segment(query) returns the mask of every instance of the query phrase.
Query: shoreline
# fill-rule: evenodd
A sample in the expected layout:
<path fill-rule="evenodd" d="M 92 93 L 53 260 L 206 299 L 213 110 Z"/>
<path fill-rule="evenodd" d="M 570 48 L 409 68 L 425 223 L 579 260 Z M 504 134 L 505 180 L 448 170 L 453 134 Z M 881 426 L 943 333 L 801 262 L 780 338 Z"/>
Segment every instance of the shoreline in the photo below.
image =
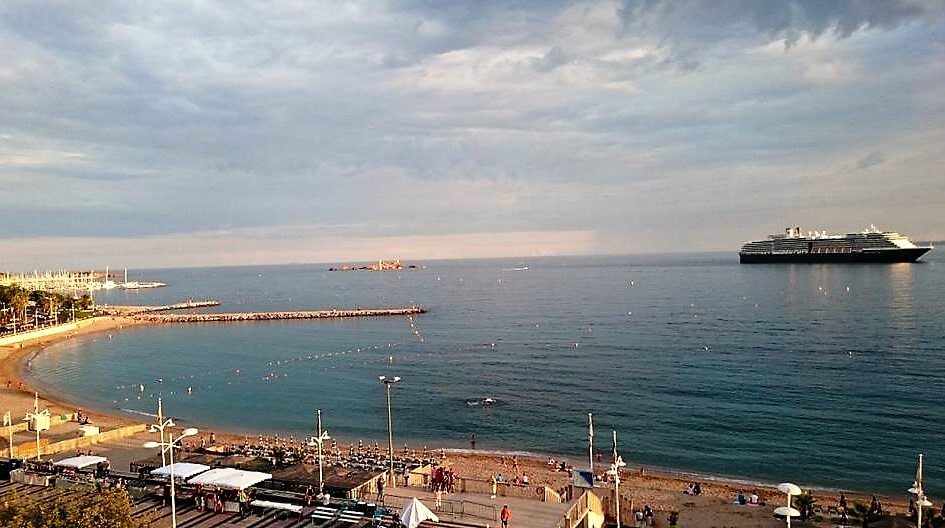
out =
<path fill-rule="evenodd" d="M 780 504 L 784 497 L 776 488 L 777 484 L 750 478 L 699 473 L 677 469 L 646 466 L 643 473 L 640 464 L 632 463 L 621 477 L 623 497 L 632 497 L 637 505 L 648 504 L 660 511 L 678 510 L 695 499 L 682 493 L 690 482 L 701 482 L 705 499 L 720 499 L 727 505 L 739 491 L 754 492 L 771 505 Z M 45 351 L 46 347 L 80 336 L 142 325 L 155 324 L 148 321 L 114 315 L 98 316 L 93 323 L 76 330 L 12 346 L 0 347 L 0 379 L 5 384 L 0 387 L 0 412 L 33 407 L 33 392 L 40 392 L 40 401 L 55 414 L 74 412 L 78 406 L 53 389 L 38 385 L 26 369 L 29 361 Z M 497 472 L 511 475 L 511 460 L 517 457 L 520 470 L 527 469 L 533 483 L 545 483 L 556 490 L 568 482 L 567 473 L 550 471 L 546 463 L 548 456 L 582 467 L 583 458 L 499 448 L 477 449 L 446 447 L 447 463 L 456 466 L 465 477 L 485 479 Z M 107 410 L 96 406 L 83 410 L 95 423 L 110 427 L 148 422 L 134 419 L 134 414 L 117 409 Z M 871 494 L 865 491 L 801 485 L 803 490 L 812 490 L 823 507 L 836 504 L 841 491 L 851 501 L 869 502 Z M 227 427 L 215 428 L 220 441 L 233 443 L 262 436 L 287 436 L 280 433 L 250 433 Z M 877 495 L 886 510 L 900 513 L 908 510 L 908 499 Z M 607 465 L 606 460 L 595 464 L 598 471 Z M 613 493 L 606 489 L 599 489 L 599 494 Z M 5 387 L 8 380 L 11 388 Z"/>

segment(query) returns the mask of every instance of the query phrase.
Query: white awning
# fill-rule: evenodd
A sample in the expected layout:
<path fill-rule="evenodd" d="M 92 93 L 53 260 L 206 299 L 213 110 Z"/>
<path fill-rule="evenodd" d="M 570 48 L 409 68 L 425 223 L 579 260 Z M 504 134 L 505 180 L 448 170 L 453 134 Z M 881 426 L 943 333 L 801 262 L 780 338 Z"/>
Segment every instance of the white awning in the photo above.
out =
<path fill-rule="evenodd" d="M 187 479 L 204 472 L 210 469 L 210 467 L 202 464 L 186 463 L 175 463 L 173 466 L 173 472 L 175 479 Z M 162 477 L 169 477 L 170 475 L 172 465 L 168 465 L 151 471 L 151 475 Z"/>
<path fill-rule="evenodd" d="M 209 486 L 215 486 L 220 488 L 241 490 L 272 478 L 271 474 L 258 472 L 239 470 L 231 468 L 217 468 L 201 473 L 187 481 L 191 484 Z"/>
<path fill-rule="evenodd" d="M 86 455 L 78 456 L 64 459 L 54 463 L 55 466 L 65 467 L 77 469 L 82 469 L 87 467 L 96 465 L 101 462 L 103 463 L 107 461 L 106 457 Z"/>
<path fill-rule="evenodd" d="M 408 528 L 416 528 L 424 521 L 429 520 L 435 522 L 439 522 L 438 517 L 423 504 L 418 498 L 414 497 L 405 505 L 400 514 L 401 523 Z"/>

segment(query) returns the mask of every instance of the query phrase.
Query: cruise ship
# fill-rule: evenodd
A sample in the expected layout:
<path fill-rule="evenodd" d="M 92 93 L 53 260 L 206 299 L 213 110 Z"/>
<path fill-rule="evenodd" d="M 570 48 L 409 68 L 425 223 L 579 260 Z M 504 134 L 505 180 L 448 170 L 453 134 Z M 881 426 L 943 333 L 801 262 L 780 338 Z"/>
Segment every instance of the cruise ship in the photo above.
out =
<path fill-rule="evenodd" d="M 842 235 L 831 235 L 824 231 L 802 233 L 801 227 L 787 227 L 785 233 L 769 235 L 765 240 L 751 241 L 744 244 L 739 252 L 740 263 L 795 262 L 804 263 L 841 262 L 913 262 L 932 249 L 932 245 L 918 246 L 899 233 L 879 230 L 873 225 L 861 232 Z"/>

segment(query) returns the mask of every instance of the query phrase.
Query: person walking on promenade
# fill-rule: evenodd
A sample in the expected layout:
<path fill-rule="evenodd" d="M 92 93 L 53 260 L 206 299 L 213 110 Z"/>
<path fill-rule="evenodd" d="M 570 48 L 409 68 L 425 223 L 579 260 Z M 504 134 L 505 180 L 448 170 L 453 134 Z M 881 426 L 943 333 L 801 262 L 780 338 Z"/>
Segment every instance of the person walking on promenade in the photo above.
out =
<path fill-rule="evenodd" d="M 384 500 L 385 485 L 383 479 L 378 479 L 377 484 L 377 501 L 383 504 Z"/>
<path fill-rule="evenodd" d="M 505 504 L 502 509 L 500 513 L 500 518 L 503 528 L 508 528 L 510 520 L 512 516 L 511 511 L 507 504 Z"/>

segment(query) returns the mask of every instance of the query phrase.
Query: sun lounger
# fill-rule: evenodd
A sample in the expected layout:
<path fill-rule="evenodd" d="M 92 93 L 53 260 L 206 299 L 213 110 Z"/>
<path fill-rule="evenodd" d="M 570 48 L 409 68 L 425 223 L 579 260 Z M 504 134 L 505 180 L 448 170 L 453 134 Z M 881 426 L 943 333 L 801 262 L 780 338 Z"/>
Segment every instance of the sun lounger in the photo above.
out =
<path fill-rule="evenodd" d="M 338 512 L 337 508 L 322 506 L 317 506 L 311 515 L 312 518 L 318 520 L 326 521 L 334 518 Z"/>
<path fill-rule="evenodd" d="M 254 500 L 249 504 L 253 507 L 265 509 L 270 509 L 293 512 L 297 514 L 302 512 L 303 507 L 299 505 L 261 500 Z"/>
<path fill-rule="evenodd" d="M 352 510 L 343 510 L 340 515 L 338 520 L 341 522 L 350 523 L 356 523 L 360 521 L 363 517 L 363 513 L 358 511 Z"/>

